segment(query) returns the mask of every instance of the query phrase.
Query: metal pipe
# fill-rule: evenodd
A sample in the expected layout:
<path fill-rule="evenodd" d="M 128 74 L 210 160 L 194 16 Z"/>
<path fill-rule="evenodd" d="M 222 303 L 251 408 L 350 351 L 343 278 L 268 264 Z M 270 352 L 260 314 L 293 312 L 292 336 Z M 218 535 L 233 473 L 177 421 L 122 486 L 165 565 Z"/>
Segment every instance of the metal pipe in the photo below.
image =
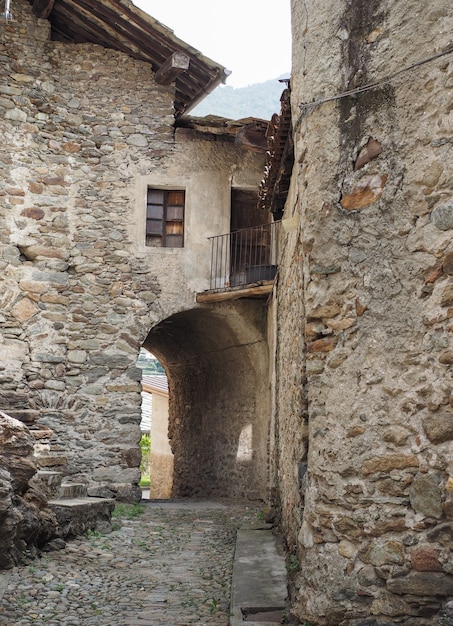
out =
<path fill-rule="evenodd" d="M 13 19 L 13 16 L 10 10 L 10 0 L 5 0 L 5 8 L 4 12 L 0 14 L 0 18 L 5 19 L 6 24 L 7 23 Z"/>

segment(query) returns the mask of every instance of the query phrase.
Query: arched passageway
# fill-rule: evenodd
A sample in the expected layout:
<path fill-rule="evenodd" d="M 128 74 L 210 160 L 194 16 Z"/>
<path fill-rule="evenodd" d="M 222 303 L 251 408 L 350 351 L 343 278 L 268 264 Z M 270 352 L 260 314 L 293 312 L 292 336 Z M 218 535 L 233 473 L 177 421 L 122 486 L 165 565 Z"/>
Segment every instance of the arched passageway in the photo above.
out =
<path fill-rule="evenodd" d="M 173 496 L 215 496 L 257 499 L 266 497 L 268 427 L 269 421 L 268 359 L 266 335 L 266 306 L 262 300 L 242 300 L 197 308 L 175 314 L 161 322 L 151 330 L 143 345 L 146 349 L 155 354 L 165 368 L 169 383 L 169 437 L 174 456 Z"/>

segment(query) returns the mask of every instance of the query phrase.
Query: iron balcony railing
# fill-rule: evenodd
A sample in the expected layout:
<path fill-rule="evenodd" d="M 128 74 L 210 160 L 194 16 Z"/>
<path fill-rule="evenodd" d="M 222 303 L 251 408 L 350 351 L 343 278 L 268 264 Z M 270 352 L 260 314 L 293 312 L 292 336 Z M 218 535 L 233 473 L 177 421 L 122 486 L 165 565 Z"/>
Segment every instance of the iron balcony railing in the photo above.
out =
<path fill-rule="evenodd" d="M 279 221 L 251 228 L 243 229 L 210 238 L 211 244 L 211 261 L 210 290 L 226 289 L 268 280 L 272 280 L 275 276 L 277 268 L 279 235 L 281 222 Z"/>

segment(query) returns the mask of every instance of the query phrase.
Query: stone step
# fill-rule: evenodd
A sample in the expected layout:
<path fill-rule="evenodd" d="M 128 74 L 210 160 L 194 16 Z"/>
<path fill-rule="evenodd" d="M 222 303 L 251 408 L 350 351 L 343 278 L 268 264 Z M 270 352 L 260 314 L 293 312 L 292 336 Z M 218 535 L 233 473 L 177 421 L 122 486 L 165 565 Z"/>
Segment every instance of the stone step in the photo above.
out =
<path fill-rule="evenodd" d="M 35 451 L 34 457 L 37 464 L 40 468 L 57 467 L 66 466 L 67 462 L 66 456 L 60 454 L 54 453 L 39 452 Z"/>
<path fill-rule="evenodd" d="M 11 408 L 7 410 L 7 414 L 12 417 L 22 422 L 28 426 L 32 425 L 38 420 L 40 416 L 40 411 L 33 409 L 13 409 Z"/>
<path fill-rule="evenodd" d="M 50 485 L 56 485 L 59 487 L 62 481 L 63 476 L 61 472 L 57 471 L 49 470 L 38 470 L 37 475 L 42 481 Z"/>
<path fill-rule="evenodd" d="M 112 513 L 116 503 L 114 499 L 90 497 L 86 497 L 58 499 L 50 500 L 48 504 L 56 515 L 59 525 L 62 538 L 67 539 L 86 534 L 87 530 L 98 530 L 102 532 L 107 532 L 111 531 L 111 526 L 110 522 Z"/>
<path fill-rule="evenodd" d="M 36 474 L 32 478 L 30 482 L 31 486 L 35 486 L 43 492 L 46 496 L 48 498 L 56 497 L 59 491 L 63 476 L 61 472 L 49 470 L 38 470 Z"/>
<path fill-rule="evenodd" d="M 58 500 L 83 498 L 87 496 L 87 486 L 82 483 L 61 483 L 58 495 Z"/>
<path fill-rule="evenodd" d="M 50 429 L 44 426 L 38 424 L 34 424 L 30 429 L 30 433 L 35 440 L 40 442 L 44 440 L 50 440 L 55 432 Z"/>

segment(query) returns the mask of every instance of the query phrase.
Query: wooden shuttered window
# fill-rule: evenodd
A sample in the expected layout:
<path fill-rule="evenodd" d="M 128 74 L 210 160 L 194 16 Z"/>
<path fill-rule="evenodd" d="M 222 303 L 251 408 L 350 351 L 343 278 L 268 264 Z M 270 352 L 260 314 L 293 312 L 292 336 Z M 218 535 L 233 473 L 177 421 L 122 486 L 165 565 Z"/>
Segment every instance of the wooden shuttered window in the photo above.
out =
<path fill-rule="evenodd" d="M 146 227 L 146 245 L 153 247 L 165 247 L 182 248 L 184 244 L 184 220 L 185 192 L 180 190 L 172 190 L 148 189 L 147 198 Z"/>

